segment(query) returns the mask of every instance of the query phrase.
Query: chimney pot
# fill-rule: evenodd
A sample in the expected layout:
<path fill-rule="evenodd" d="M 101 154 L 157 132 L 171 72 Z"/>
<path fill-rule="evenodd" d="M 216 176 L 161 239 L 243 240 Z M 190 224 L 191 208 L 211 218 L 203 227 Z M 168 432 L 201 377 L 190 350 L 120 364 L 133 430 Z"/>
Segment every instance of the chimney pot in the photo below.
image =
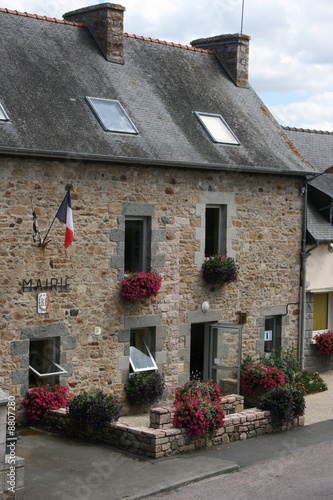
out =
<path fill-rule="evenodd" d="M 217 58 L 236 85 L 237 87 L 248 88 L 249 43 L 250 37 L 243 34 L 228 34 L 213 37 L 197 39 L 189 43 L 194 47 L 212 50 Z"/>
<path fill-rule="evenodd" d="M 63 15 L 63 18 L 68 21 L 83 22 L 91 34 L 106 59 L 111 62 L 120 64 L 124 64 L 123 51 L 124 40 L 123 23 L 123 19 L 125 7 L 117 4 L 105 3 L 84 8 L 69 12 Z"/>

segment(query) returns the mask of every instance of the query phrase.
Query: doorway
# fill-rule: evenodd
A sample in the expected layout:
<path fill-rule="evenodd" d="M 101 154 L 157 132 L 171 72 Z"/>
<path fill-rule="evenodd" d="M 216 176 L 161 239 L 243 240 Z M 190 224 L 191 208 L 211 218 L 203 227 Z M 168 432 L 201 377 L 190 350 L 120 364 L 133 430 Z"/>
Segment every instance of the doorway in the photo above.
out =
<path fill-rule="evenodd" d="M 191 325 L 191 343 L 190 366 L 190 379 L 209 380 L 217 383 L 220 387 L 223 394 L 239 394 L 240 388 L 240 373 L 241 363 L 242 329 L 241 325 L 232 325 L 224 323 L 196 323 Z"/>

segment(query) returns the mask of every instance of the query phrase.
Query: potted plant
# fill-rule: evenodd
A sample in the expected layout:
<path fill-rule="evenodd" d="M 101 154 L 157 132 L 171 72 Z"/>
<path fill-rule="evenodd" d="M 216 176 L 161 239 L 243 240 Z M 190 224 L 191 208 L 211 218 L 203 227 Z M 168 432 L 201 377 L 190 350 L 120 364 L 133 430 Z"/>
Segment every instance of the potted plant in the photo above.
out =
<path fill-rule="evenodd" d="M 146 371 L 135 373 L 130 375 L 127 385 L 125 388 L 126 393 L 129 404 L 138 409 L 143 409 L 159 401 L 162 397 L 165 386 L 164 377 L 159 372 L 154 370 L 155 371 Z"/>
<path fill-rule="evenodd" d="M 238 276 L 239 266 L 235 262 L 233 258 L 223 255 L 219 255 L 211 256 L 205 259 L 205 261 L 202 266 L 203 272 L 203 277 L 206 282 L 211 283 L 223 283 L 227 284 L 236 281 Z"/>
<path fill-rule="evenodd" d="M 125 300 L 129 302 L 133 302 L 144 299 L 149 298 L 152 296 L 156 297 L 159 291 L 161 286 L 162 278 L 158 273 L 151 271 L 146 272 L 142 270 L 141 272 L 137 272 L 126 274 L 121 283 L 121 290 L 120 294 Z"/>
<path fill-rule="evenodd" d="M 223 424 L 225 416 L 221 402 L 221 395 L 219 386 L 215 383 L 210 381 L 201 382 L 197 381 L 193 381 L 184 385 L 176 390 L 174 406 L 175 406 L 175 412 L 173 420 L 173 426 L 180 428 L 185 427 L 189 429 L 189 436 L 196 438 L 201 437 L 207 432 L 219 429 Z"/>
<path fill-rule="evenodd" d="M 329 331 L 321 333 L 319 333 L 314 336 L 314 340 L 321 354 L 332 355 L 333 355 L 333 330 L 329 330 Z"/>
<path fill-rule="evenodd" d="M 88 425 L 93 429 L 102 429 L 112 422 L 118 421 L 122 408 L 120 403 L 110 395 L 105 394 L 101 391 L 96 390 L 88 392 L 84 391 L 80 394 L 74 397 L 70 402 L 68 406 L 68 410 L 69 418 L 74 428 L 85 429 Z"/>
<path fill-rule="evenodd" d="M 30 422 L 35 423 L 40 421 L 43 417 L 48 415 L 51 410 L 55 409 L 64 408 L 67 406 L 69 399 L 69 390 L 67 386 L 60 385 L 50 386 L 44 385 L 40 387 L 35 387 L 29 390 L 25 399 L 22 400 L 22 404 L 25 409 L 26 416 Z"/>
<path fill-rule="evenodd" d="M 245 402 L 247 406 L 256 406 L 258 401 L 258 397 L 270 391 L 274 388 L 279 387 L 285 384 L 285 376 L 283 371 L 277 368 L 263 365 L 262 363 L 244 363 L 241 369 L 240 382 L 241 392 L 245 398 Z"/>
<path fill-rule="evenodd" d="M 294 418 L 304 415 L 305 406 L 304 391 L 299 387 L 289 384 L 280 387 L 276 387 L 262 395 L 259 399 L 258 406 L 259 409 L 270 411 L 275 423 L 279 426 L 293 422 Z"/>

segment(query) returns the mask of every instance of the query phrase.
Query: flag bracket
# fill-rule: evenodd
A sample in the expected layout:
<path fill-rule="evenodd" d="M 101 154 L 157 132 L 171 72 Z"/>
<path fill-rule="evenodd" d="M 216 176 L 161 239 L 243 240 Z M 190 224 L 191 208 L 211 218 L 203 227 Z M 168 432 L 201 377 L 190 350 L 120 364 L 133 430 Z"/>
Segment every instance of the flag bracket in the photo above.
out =
<path fill-rule="evenodd" d="M 72 214 L 70 196 L 70 191 L 73 187 L 73 183 L 66 185 L 66 194 L 63 201 L 60 206 L 51 223 L 43 239 L 41 235 L 39 229 L 32 198 L 31 198 L 33 221 L 33 239 L 36 243 L 38 240 L 38 247 L 40 247 L 44 250 L 51 241 L 51 239 L 46 240 L 48 236 L 55 220 L 57 218 L 62 222 L 66 224 L 66 228 L 65 249 L 69 246 L 73 240 L 74 229 L 73 228 Z M 69 209 L 69 216 L 68 212 Z"/>

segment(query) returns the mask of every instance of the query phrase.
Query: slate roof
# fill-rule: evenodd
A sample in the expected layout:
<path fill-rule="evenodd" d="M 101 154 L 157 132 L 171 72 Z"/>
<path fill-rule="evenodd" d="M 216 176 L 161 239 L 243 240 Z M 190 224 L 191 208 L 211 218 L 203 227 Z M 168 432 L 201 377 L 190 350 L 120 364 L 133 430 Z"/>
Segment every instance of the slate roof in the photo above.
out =
<path fill-rule="evenodd" d="M 324 174 L 311 181 L 309 185 L 309 199 L 307 215 L 307 230 L 313 240 L 321 243 L 333 241 L 333 227 L 326 216 L 329 214 L 329 210 L 323 211 L 319 211 L 320 208 L 326 207 L 333 203 L 333 174 Z M 309 160 L 316 168 L 318 174 L 333 166 L 333 132 L 313 130 L 298 128 L 283 127 L 286 134 L 303 156 Z"/>
<path fill-rule="evenodd" d="M 333 241 L 333 227 L 322 214 L 317 209 L 310 201 L 308 205 L 307 218 L 307 229 L 311 236 L 313 240 L 319 243 L 325 243 Z"/>
<path fill-rule="evenodd" d="M 210 52 L 127 35 L 124 41 L 124 65 L 111 63 L 104 58 L 87 29 L 81 24 L 12 13 L 0 8 L 0 100 L 11 121 L 0 123 L 0 153 L 33 154 L 57 157 L 68 157 L 142 163 L 271 172 L 302 175 L 315 169 L 293 146 L 282 128 L 276 121 L 251 87 L 247 89 L 236 87 L 214 55 Z M 139 131 L 138 136 L 104 132 L 85 100 L 86 96 L 119 100 Z M 218 113 L 223 116 L 240 141 L 240 146 L 216 144 L 212 142 L 194 115 L 193 111 Z"/>
<path fill-rule="evenodd" d="M 284 130 L 287 136 L 295 145 L 302 155 L 306 158 L 315 166 L 317 171 L 321 172 L 333 165 L 333 132 L 313 130 L 300 128 L 283 127 Z"/>

